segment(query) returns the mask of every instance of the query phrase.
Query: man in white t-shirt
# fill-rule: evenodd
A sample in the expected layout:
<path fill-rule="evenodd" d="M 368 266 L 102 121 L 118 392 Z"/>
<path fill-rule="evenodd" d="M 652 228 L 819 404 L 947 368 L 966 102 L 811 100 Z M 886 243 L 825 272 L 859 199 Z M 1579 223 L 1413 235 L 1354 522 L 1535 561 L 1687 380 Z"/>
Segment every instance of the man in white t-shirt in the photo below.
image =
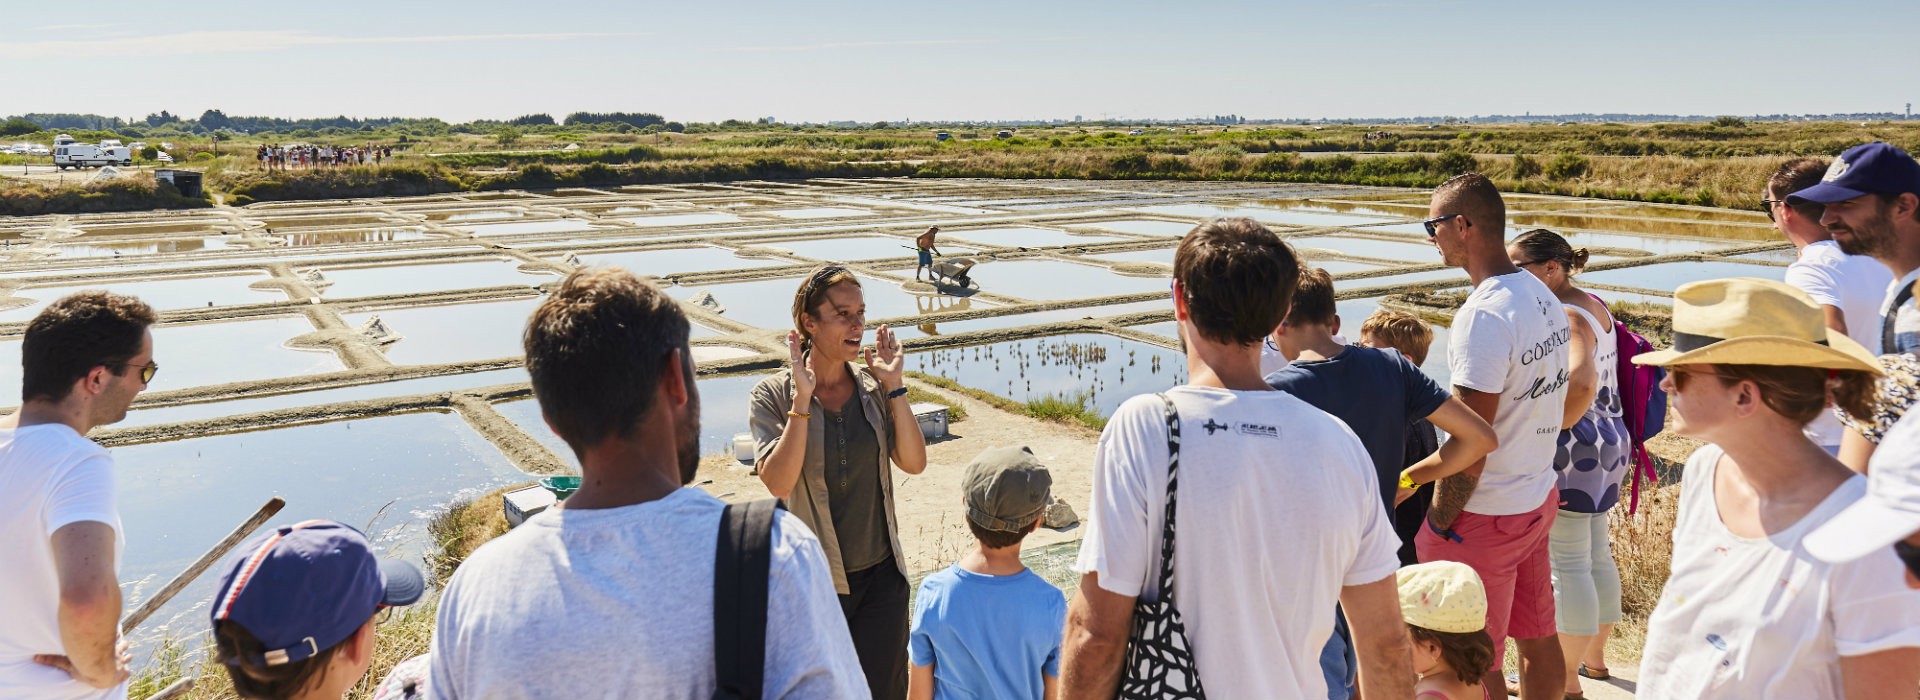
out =
<path fill-rule="evenodd" d="M 1160 395 L 1135 396 L 1117 409 L 1098 442 L 1087 532 L 1075 567 L 1084 577 L 1069 607 L 1061 676 L 1063 697 L 1113 697 L 1121 684 L 1136 602 L 1170 600 L 1181 616 L 1199 686 L 1216 698 L 1328 697 L 1318 658 L 1334 627 L 1334 602 L 1344 604 L 1367 698 L 1410 698 L 1413 677 L 1405 627 L 1398 614 L 1395 579 L 1397 538 L 1385 513 L 1370 458 L 1353 432 L 1329 415 L 1267 385 L 1259 371 L 1261 342 L 1286 314 L 1301 266 L 1288 246 L 1251 218 L 1215 219 L 1185 236 L 1176 252 L 1173 304 L 1187 356 L 1189 382 Z M 1173 590 L 1162 587 L 1162 533 L 1175 534 L 1171 555 Z M 1168 401 L 1177 413 L 1178 433 L 1169 430 Z"/>
<path fill-rule="evenodd" d="M 1827 327 L 1846 334 L 1874 354 L 1879 354 L 1881 308 L 1894 277 L 1885 265 L 1866 255 L 1849 255 L 1843 252 L 1820 221 L 1823 208 L 1816 204 L 1788 205 L 1787 196 L 1818 184 L 1829 166 L 1825 159 L 1798 158 L 1781 165 L 1771 176 L 1766 187 L 1764 203 L 1770 221 L 1797 250 L 1797 259 L 1787 267 L 1784 282 L 1808 294 L 1824 310 Z M 1837 455 L 1844 429 L 1835 415 L 1825 412 L 1805 429 L 1810 440 Z"/>
<path fill-rule="evenodd" d="M 1468 564 L 1483 578 L 1489 603 L 1487 630 L 1496 647 L 1483 681 L 1490 692 L 1505 689 L 1502 660 L 1505 638 L 1515 638 L 1522 661 L 1522 685 L 1525 697 L 1551 697 L 1563 693 L 1565 669 L 1556 633 L 1548 540 L 1558 501 L 1553 463 L 1567 394 L 1571 329 L 1557 296 L 1534 275 L 1514 266 L 1502 237 L 1506 228 L 1505 205 L 1496 187 L 1482 175 L 1471 173 L 1453 178 L 1436 189 L 1425 226 L 1446 263 L 1466 270 L 1475 286 L 1451 324 L 1449 364 L 1455 394 L 1495 429 L 1499 446 L 1479 464 L 1438 482 L 1426 527 L 1415 538 L 1420 561 L 1451 560 Z"/>
<path fill-rule="evenodd" d="M 1903 149 L 1880 141 L 1853 147 L 1837 157 L 1818 183 L 1786 195 L 1788 206 L 1823 206 L 1820 219 L 1842 251 L 1851 255 L 1868 255 L 1884 264 L 1898 281 L 1886 290 L 1886 299 L 1880 308 L 1880 344 L 1865 346 L 1883 353 L 1920 353 L 1920 310 L 1912 290 L 1920 272 L 1920 165 Z"/>
<path fill-rule="evenodd" d="M 686 316 L 670 297 L 621 268 L 585 268 L 568 276 L 533 314 L 525 336 L 526 363 L 543 418 L 580 459 L 584 483 L 573 496 L 478 549 L 452 576 L 441 601 L 431 648 L 430 697 L 438 700 L 504 698 L 669 698 L 706 700 L 716 694 L 715 567 L 724 502 L 688 485 L 698 468 L 699 405 Z M 779 510 L 773 520 L 765 599 L 764 673 L 758 698 L 868 698 L 870 694 L 818 539 L 794 516 Z"/>
<path fill-rule="evenodd" d="M 52 302 L 29 323 L 22 342 L 22 401 L 20 410 L 0 420 L 0 534 L 0 619 L 0 697 L 45 700 L 115 700 L 126 697 L 129 657 L 120 639 L 119 620 L 123 606 L 116 572 L 123 542 L 112 461 L 107 451 L 83 436 L 95 427 L 120 421 L 157 371 L 149 327 L 157 320 L 152 309 L 135 298 L 85 290 Z"/>

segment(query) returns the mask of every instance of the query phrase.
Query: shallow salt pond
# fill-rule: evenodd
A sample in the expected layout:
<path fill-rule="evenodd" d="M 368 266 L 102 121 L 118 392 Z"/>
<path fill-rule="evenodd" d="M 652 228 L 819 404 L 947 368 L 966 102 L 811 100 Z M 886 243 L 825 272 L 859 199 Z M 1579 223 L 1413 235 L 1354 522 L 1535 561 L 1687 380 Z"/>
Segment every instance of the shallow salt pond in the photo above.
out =
<path fill-rule="evenodd" d="M 1368 237 L 1318 235 L 1305 237 L 1291 238 L 1287 241 L 1297 249 L 1313 248 L 1338 252 L 1353 256 L 1397 260 L 1413 263 L 1432 263 L 1441 261 L 1440 251 L 1431 244 L 1410 239 L 1402 241 Z"/>
<path fill-rule="evenodd" d="M 1180 237 L 1194 229 L 1196 224 L 1181 222 L 1141 219 L 1143 220 L 1123 220 L 1098 222 L 1086 225 L 1106 230 L 1124 233 L 1133 233 L 1147 235 Z"/>
<path fill-rule="evenodd" d="M 124 281 L 24 288 L 16 290 L 12 295 L 35 300 L 31 305 L 0 312 L 0 322 L 31 320 L 50 303 L 67 295 L 84 290 L 103 289 L 110 292 L 138 297 L 156 310 L 169 310 L 286 301 L 288 296 L 280 290 L 260 290 L 248 288 L 251 283 L 271 279 L 263 273 L 135 281 Z"/>
<path fill-rule="evenodd" d="M 1262 222 L 1311 227 L 1347 227 L 1383 223 L 1384 219 L 1294 210 L 1274 209 L 1263 207 L 1238 207 L 1196 204 L 1137 208 L 1138 212 L 1207 218 L 1222 217 L 1248 217 Z"/>
<path fill-rule="evenodd" d="M 843 261 L 911 257 L 917 255 L 910 238 L 874 235 L 857 235 L 842 237 L 760 242 L 753 246 L 786 250 L 796 255 L 823 261 Z M 974 252 L 976 248 L 960 245 L 951 245 L 943 240 L 936 243 L 936 248 L 946 257 Z"/>
<path fill-rule="evenodd" d="M 607 222 L 636 227 L 690 226 L 725 223 L 733 223 L 741 221 L 740 217 L 729 213 L 719 212 L 702 212 L 700 213 L 674 214 L 665 214 L 640 217 L 631 217 L 606 220 Z"/>
<path fill-rule="evenodd" d="M 1034 300 L 1057 300 L 1100 297 L 1165 290 L 1169 289 L 1169 276 L 1142 277 L 1118 274 L 1104 267 L 1052 260 L 991 260 L 975 265 L 970 271 L 970 277 L 982 291 Z"/>
<path fill-rule="evenodd" d="M 585 219 L 573 218 L 563 218 L 507 223 L 487 223 L 460 225 L 459 228 L 468 229 L 476 236 L 484 237 L 582 231 L 594 229 L 593 223 Z"/>
<path fill-rule="evenodd" d="M 898 337 L 904 339 L 1027 326 L 1031 325 L 1098 318 L 1149 311 L 1172 311 L 1171 299 L 1053 310 L 958 321 L 930 322 L 909 325 L 904 324 L 894 328 Z"/>
<path fill-rule="evenodd" d="M 483 259 L 469 262 L 410 264 L 355 268 L 321 268 L 322 275 L 333 283 L 319 292 L 325 299 L 340 299 L 503 286 L 534 286 L 558 280 L 558 276 L 550 274 L 531 274 L 518 271 L 519 262 L 499 259 Z"/>
<path fill-rule="evenodd" d="M 908 354 L 907 369 L 948 378 L 965 385 L 1023 402 L 1048 396 L 1087 396 L 1092 409 L 1106 417 L 1125 400 L 1138 394 L 1162 391 L 1183 382 L 1186 368 L 1184 355 L 1158 346 L 1099 333 L 1076 333 Z"/>
<path fill-rule="evenodd" d="M 874 216 L 875 212 L 869 210 L 846 207 L 814 207 L 806 208 L 771 210 L 756 212 L 791 219 L 837 218 Z"/>
<path fill-rule="evenodd" d="M 976 243 L 986 246 L 1017 247 L 1051 247 L 1111 242 L 1127 238 L 1115 236 L 1073 234 L 1056 229 L 1029 227 L 1007 227 L 1001 228 L 961 230 L 941 230 L 936 247 L 948 240 Z"/>
<path fill-rule="evenodd" d="M 541 301 L 540 297 L 503 301 L 481 302 L 383 310 L 343 315 L 350 327 L 356 328 L 377 314 L 389 330 L 402 336 L 401 340 L 383 347 L 387 358 L 396 365 L 418 365 L 518 357 L 523 355 L 522 334 L 528 318 Z"/>
<path fill-rule="evenodd" d="M 1737 277 L 1756 277 L 1779 281 L 1784 279 L 1786 267 L 1718 261 L 1700 261 L 1696 262 L 1674 262 L 1600 271 L 1584 272 L 1577 276 L 1577 280 L 1657 290 L 1671 291 L 1685 283 L 1704 280 Z"/>
<path fill-rule="evenodd" d="M 316 518 L 334 519 L 365 530 L 386 556 L 412 559 L 417 565 L 430 544 L 424 525 L 435 512 L 458 499 L 476 497 L 488 489 L 528 479 L 460 418 L 449 414 L 418 413 L 160 443 L 112 448 L 126 542 L 120 571 L 128 609 L 132 609 L 273 495 L 285 497 L 288 505 L 261 530 Z M 155 641 L 164 637 L 185 638 L 205 633 L 206 607 L 220 580 L 212 570 L 195 581 L 131 637 L 148 654 Z"/>
<path fill-rule="evenodd" d="M 743 257 L 730 250 L 716 247 L 701 246 L 697 247 L 606 253 L 580 254 L 580 260 L 587 265 L 611 265 L 625 268 L 639 275 L 665 276 L 675 274 L 767 267 L 796 264 L 791 260 Z"/>
<path fill-rule="evenodd" d="M 279 394 L 254 398 L 132 410 L 116 427 L 127 427 L 199 420 L 251 413 L 353 401 L 462 390 L 528 381 L 529 376 L 525 369 L 517 368 L 447 375 L 364 384 L 346 387 Z"/>
<path fill-rule="evenodd" d="M 696 380 L 700 400 L 700 452 L 703 456 L 719 453 L 731 454 L 733 435 L 749 431 L 750 390 L 769 374 L 744 374 Z M 578 462 L 571 450 L 546 424 L 541 414 L 537 400 L 529 398 L 493 404 L 496 410 L 520 427 L 568 464 L 577 467 Z"/>
<path fill-rule="evenodd" d="M 726 310 L 722 317 L 762 329 L 780 330 L 792 327 L 791 300 L 803 280 L 796 277 L 756 281 L 687 286 L 675 286 L 665 289 L 670 296 L 684 301 L 702 290 L 710 291 Z M 939 311 L 955 311 L 996 306 L 984 301 L 933 294 L 914 294 L 902 290 L 900 282 L 865 276 L 860 276 L 868 322 L 891 318 L 912 316 Z"/>

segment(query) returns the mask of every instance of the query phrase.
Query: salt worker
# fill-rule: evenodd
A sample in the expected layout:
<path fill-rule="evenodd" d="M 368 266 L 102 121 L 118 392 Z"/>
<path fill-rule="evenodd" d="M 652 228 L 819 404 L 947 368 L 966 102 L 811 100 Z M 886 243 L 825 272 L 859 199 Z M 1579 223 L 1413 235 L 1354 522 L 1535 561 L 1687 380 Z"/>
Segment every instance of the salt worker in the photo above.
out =
<path fill-rule="evenodd" d="M 901 698 L 907 695 L 909 589 L 903 550 L 899 540 L 890 463 L 906 474 L 922 474 L 927 464 L 926 443 L 906 399 L 902 345 L 885 324 L 876 329 L 874 346 L 863 347 L 866 308 L 860 280 L 844 266 L 826 265 L 815 269 L 798 288 L 792 306 L 794 329 L 788 333 L 791 367 L 760 382 L 750 393 L 750 416 L 759 476 L 772 495 L 781 499 L 820 539 L 859 660 L 873 697 Z"/>
<path fill-rule="evenodd" d="M 935 240 L 939 230 L 939 226 L 930 226 L 928 230 L 916 237 L 915 244 L 918 257 L 918 266 L 916 270 L 916 281 L 920 281 L 922 271 L 928 271 L 931 275 L 932 255 L 939 253 L 935 247 Z"/>

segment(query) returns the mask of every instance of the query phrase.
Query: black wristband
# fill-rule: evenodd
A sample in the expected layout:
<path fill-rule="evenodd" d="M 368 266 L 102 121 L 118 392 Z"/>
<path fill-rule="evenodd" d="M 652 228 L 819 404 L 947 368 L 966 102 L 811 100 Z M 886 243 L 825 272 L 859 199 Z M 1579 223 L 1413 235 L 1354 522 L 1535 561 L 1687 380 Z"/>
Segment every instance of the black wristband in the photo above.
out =
<path fill-rule="evenodd" d="M 887 395 L 888 400 L 901 397 L 908 393 L 908 388 L 904 386 L 891 391 Z"/>

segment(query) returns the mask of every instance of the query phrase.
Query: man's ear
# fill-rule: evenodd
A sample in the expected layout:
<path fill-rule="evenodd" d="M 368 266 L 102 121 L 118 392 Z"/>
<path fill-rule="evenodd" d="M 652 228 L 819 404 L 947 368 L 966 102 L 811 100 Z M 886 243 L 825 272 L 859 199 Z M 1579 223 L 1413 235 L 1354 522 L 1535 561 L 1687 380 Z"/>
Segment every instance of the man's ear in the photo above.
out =
<path fill-rule="evenodd" d="M 688 348 L 673 350 L 661 364 L 659 384 L 673 406 L 682 406 L 687 403 L 690 389 L 686 380 L 686 363 L 691 359 L 686 355 Z"/>

